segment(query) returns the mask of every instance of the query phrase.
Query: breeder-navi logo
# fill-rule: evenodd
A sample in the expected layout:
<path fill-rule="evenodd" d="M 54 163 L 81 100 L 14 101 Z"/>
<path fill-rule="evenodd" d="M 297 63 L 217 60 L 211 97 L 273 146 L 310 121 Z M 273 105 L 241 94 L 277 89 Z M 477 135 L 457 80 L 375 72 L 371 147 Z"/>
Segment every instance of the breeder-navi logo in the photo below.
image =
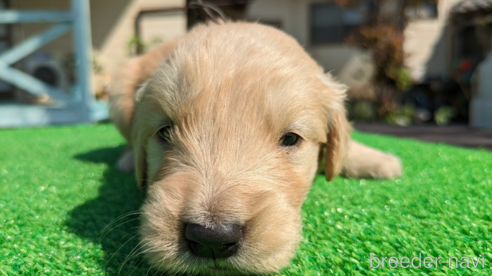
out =
<path fill-rule="evenodd" d="M 375 269 L 388 267 L 392 269 L 400 268 L 411 268 L 418 269 L 423 267 L 426 268 L 438 268 L 442 266 L 446 266 L 450 269 L 459 268 L 485 268 L 485 259 L 483 255 L 481 255 L 478 257 L 451 257 L 445 258 L 428 256 L 423 258 L 421 252 L 417 258 L 417 256 L 412 258 L 406 256 L 398 258 L 394 256 L 380 258 L 370 253 L 370 258 L 369 260 L 371 269 Z"/>

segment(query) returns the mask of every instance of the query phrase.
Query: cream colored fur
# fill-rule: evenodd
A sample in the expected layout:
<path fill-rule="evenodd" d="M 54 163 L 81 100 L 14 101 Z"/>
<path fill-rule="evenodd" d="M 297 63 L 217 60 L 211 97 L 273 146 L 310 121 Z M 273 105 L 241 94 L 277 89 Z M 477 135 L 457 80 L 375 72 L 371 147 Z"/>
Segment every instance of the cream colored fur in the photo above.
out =
<path fill-rule="evenodd" d="M 223 275 L 275 272 L 290 263 L 300 240 L 301 222 L 300 209 L 317 171 L 319 155 L 324 158 L 326 176 L 328 181 L 341 172 L 350 177 L 398 177 L 401 173 L 400 161 L 395 157 L 350 141 L 350 126 L 346 119 L 344 106 L 345 88 L 328 75 L 307 55 L 294 39 L 273 28 L 251 23 L 228 23 L 198 26 L 175 43 L 161 46 L 140 57 L 130 61 L 123 67 L 118 86 L 111 94 L 111 115 L 116 125 L 128 141 L 129 148 L 118 164 L 122 170 L 135 170 L 139 186 L 148 185 L 148 196 L 143 208 L 143 218 L 140 232 L 143 249 L 150 264 L 162 270 L 177 272 Z M 225 259 L 215 261 L 197 257 L 189 252 L 183 233 L 185 223 L 197 223 L 212 227 L 219 224 L 236 223 L 243 225 L 245 235 L 237 254 Z M 279 139 L 287 132 L 297 133 L 301 138 L 299 145 L 292 147 L 280 146 Z M 163 142 L 156 132 L 166 125 L 174 125 L 169 142 Z"/>

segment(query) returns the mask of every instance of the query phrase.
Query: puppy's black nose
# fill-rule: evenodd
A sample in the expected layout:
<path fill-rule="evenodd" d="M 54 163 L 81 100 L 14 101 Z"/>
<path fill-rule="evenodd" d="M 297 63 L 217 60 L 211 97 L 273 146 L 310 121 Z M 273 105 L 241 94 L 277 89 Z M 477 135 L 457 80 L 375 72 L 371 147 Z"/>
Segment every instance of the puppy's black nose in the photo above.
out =
<path fill-rule="evenodd" d="M 195 255 L 200 257 L 217 259 L 222 258 L 227 258 L 236 253 L 243 235 L 241 226 L 237 224 L 229 224 L 212 228 L 208 228 L 202 225 L 191 223 L 186 225 L 185 233 L 185 237 L 188 241 L 190 249 Z"/>

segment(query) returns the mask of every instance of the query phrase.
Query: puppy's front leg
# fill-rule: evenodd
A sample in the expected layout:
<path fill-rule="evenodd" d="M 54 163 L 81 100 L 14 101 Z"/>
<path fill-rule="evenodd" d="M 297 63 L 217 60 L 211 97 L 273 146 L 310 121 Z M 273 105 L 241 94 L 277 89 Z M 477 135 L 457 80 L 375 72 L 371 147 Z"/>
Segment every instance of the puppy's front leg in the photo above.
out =
<path fill-rule="evenodd" d="M 402 172 L 401 163 L 399 159 L 393 155 L 387 154 L 354 141 L 350 141 L 346 158 L 343 165 L 341 175 L 351 178 L 372 178 L 376 179 L 389 178 L 393 178 L 401 176 Z"/>

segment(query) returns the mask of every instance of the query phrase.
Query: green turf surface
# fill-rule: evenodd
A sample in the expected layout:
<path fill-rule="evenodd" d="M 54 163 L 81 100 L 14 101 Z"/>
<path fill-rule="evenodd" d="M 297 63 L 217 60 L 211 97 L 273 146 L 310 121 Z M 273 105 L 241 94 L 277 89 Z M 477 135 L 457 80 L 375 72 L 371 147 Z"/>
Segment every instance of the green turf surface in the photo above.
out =
<path fill-rule="evenodd" d="M 367 134 L 355 133 L 354 138 L 367 144 L 401 156 L 404 166 L 404 176 L 395 180 L 379 181 L 336 178 L 331 184 L 318 177 L 303 208 L 304 224 L 304 240 L 297 253 L 297 257 L 280 275 L 445 275 L 492 275 L 492 197 L 492 154 L 484 150 L 472 150 Z M 13 130 L 0 130 L 0 275 L 154 275 L 142 257 L 126 258 L 138 242 L 134 237 L 138 223 L 138 215 L 129 215 L 105 228 L 117 217 L 139 209 L 143 196 L 137 189 L 132 175 L 117 171 L 115 163 L 125 143 L 111 124 L 102 125 Z M 369 267 L 370 252 L 382 257 L 401 257 L 430 256 L 446 258 L 450 257 L 483 256 L 486 269 L 462 269 L 449 269 L 447 263 L 435 268 L 385 268 L 373 269 Z"/>

